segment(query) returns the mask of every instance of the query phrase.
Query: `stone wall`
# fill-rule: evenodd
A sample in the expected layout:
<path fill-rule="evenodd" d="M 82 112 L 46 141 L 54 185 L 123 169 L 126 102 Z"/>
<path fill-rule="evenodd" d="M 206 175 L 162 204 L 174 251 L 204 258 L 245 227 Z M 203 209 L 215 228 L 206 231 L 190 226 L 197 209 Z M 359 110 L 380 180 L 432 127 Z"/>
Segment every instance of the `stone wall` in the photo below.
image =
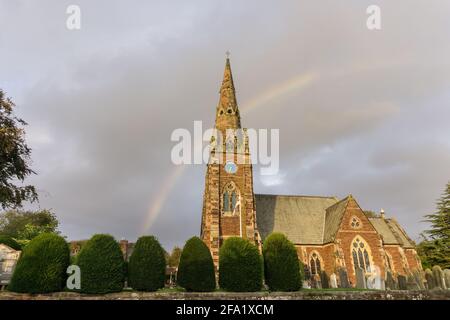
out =
<path fill-rule="evenodd" d="M 35 295 L 27 294 L 21 294 L 4 291 L 0 292 L 0 300 L 450 300 L 450 290 L 412 291 L 362 291 L 350 290 L 346 291 L 316 290 L 305 290 L 297 292 L 287 292 L 279 293 L 275 292 L 239 293 L 214 292 L 210 293 L 172 292 L 124 292 L 101 295 L 88 295 L 69 292 L 63 292 L 48 294 L 39 294 Z"/>

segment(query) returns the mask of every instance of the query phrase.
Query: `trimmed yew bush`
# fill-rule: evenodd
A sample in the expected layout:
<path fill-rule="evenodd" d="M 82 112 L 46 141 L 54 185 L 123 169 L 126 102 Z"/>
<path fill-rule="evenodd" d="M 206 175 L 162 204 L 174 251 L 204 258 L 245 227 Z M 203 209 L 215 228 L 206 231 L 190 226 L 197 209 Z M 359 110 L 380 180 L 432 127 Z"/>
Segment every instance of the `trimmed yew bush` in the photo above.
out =
<path fill-rule="evenodd" d="M 49 233 L 44 233 L 31 240 L 23 251 L 15 268 L 8 290 L 23 293 L 46 293 L 60 291 L 64 288 L 67 276 L 66 272 L 70 259 L 70 250 L 64 238 L 55 234 Z"/>
<path fill-rule="evenodd" d="M 214 266 L 210 251 L 203 241 L 197 237 L 191 237 L 186 243 L 183 249 L 180 259 L 177 276 L 177 283 L 188 291 L 205 292 L 213 291 L 216 286 Z"/>
<path fill-rule="evenodd" d="M 128 265 L 128 280 L 129 286 L 136 290 L 145 291 L 155 291 L 163 287 L 165 283 L 165 277 L 166 263 L 164 251 L 157 239 L 153 236 L 144 236 L 139 238 L 135 246 Z"/>
<path fill-rule="evenodd" d="M 100 294 L 114 292 L 118 292 L 122 290 L 124 285 L 124 261 L 122 252 L 118 244 L 112 236 L 104 234 L 97 234 L 92 237 L 82 248 L 76 260 L 77 265 L 80 267 L 81 275 L 81 287 L 80 291 L 84 293 L 91 293 Z"/>
<path fill-rule="evenodd" d="M 227 291 L 244 292 L 251 292 L 258 291 L 262 288 L 263 269 L 263 265 L 261 256 L 257 247 L 249 241 L 238 237 L 229 237 L 223 244 L 219 251 L 219 284 L 221 288 Z"/>
<path fill-rule="evenodd" d="M 21 246 L 20 245 L 17 241 L 12 238 L 8 236 L 2 235 L 0 235 L 0 244 L 4 244 L 15 250 L 22 250 Z"/>
<path fill-rule="evenodd" d="M 300 289 L 302 280 L 299 261 L 295 247 L 287 238 L 283 233 L 271 233 L 265 240 L 263 245 L 264 269 L 266 283 L 271 291 L 296 291 Z"/>

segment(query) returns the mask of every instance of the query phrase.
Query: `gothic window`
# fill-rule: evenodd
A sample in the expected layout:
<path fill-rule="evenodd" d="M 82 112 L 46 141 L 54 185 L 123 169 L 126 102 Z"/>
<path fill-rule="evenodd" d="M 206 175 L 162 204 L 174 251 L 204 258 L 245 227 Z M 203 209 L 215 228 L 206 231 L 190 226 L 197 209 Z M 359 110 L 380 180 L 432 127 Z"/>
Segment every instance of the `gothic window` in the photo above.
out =
<path fill-rule="evenodd" d="M 223 205 L 224 211 L 230 211 L 229 200 L 229 195 L 228 191 L 225 191 L 224 195 L 223 196 Z"/>
<path fill-rule="evenodd" d="M 320 274 L 321 270 L 320 256 L 315 252 L 314 251 L 311 255 L 310 262 L 310 267 L 311 275 Z"/>
<path fill-rule="evenodd" d="M 352 244 L 352 255 L 353 259 L 354 267 L 359 267 L 365 271 L 370 273 L 371 268 L 370 257 L 368 249 L 369 249 L 367 243 L 365 243 L 360 237 L 356 237 Z"/>
<path fill-rule="evenodd" d="M 230 211 L 234 210 L 234 209 L 236 206 L 237 199 L 236 197 L 236 193 L 237 192 L 233 191 L 231 197 L 231 209 Z"/>
<path fill-rule="evenodd" d="M 222 199 L 222 213 L 225 215 L 235 215 L 240 213 L 240 206 L 239 191 L 236 186 L 233 182 L 228 183 L 224 188 Z"/>
<path fill-rule="evenodd" d="M 355 229 L 361 228 L 362 224 L 360 220 L 361 219 L 359 219 L 355 216 L 354 215 L 351 219 L 350 224 L 351 227 Z"/>

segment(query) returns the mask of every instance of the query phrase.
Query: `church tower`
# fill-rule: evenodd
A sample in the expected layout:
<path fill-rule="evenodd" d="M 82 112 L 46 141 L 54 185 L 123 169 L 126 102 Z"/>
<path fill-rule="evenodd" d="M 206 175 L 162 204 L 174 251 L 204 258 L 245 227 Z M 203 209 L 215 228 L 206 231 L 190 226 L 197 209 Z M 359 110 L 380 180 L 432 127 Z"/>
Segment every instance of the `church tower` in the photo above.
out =
<path fill-rule="evenodd" d="M 211 137 L 210 150 L 210 159 L 207 165 L 203 203 L 201 230 L 201 237 L 210 250 L 217 269 L 220 245 L 229 237 L 236 236 L 250 240 L 260 247 L 261 243 L 256 224 L 255 200 L 253 190 L 253 177 L 247 130 L 241 128 L 240 116 L 229 58 L 227 57 L 223 80 L 221 85 L 219 102 L 216 109 L 215 132 Z"/>

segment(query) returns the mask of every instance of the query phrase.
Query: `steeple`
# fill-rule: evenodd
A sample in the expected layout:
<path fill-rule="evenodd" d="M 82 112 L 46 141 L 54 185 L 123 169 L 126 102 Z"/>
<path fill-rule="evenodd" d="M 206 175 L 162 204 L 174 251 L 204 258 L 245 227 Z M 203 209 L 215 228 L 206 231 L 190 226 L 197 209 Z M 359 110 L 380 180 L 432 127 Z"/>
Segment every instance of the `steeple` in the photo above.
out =
<path fill-rule="evenodd" d="M 241 128 L 240 120 L 240 116 L 236 98 L 235 88 L 234 86 L 230 61 L 228 56 L 226 62 L 223 80 L 220 90 L 220 96 L 219 101 L 216 112 L 216 117 L 215 126 L 217 129 L 224 130 L 231 128 Z"/>

